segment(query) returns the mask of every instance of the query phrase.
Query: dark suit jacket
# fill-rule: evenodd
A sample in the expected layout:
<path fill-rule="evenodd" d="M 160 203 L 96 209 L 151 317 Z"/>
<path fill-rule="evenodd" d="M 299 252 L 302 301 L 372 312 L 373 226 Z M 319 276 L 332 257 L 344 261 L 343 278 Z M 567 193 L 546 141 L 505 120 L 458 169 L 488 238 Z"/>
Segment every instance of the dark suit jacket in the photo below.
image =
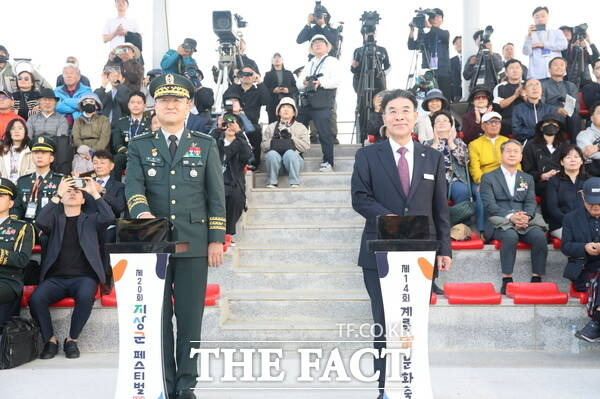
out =
<path fill-rule="evenodd" d="M 410 191 L 407 199 L 402 191 L 395 161 L 389 141 L 387 140 L 357 150 L 351 183 L 352 201 L 353 209 L 367 219 L 363 231 L 358 266 L 369 269 L 376 269 L 375 254 L 367 250 L 367 241 L 377 239 L 376 217 L 380 215 L 393 214 L 410 216 L 425 215 L 429 217 L 430 238 L 440 242 L 439 255 L 451 256 L 450 239 L 450 227 L 448 210 L 445 171 L 442 153 L 414 142 L 414 163 Z M 425 178 L 425 174 L 434 178 Z"/>
<path fill-rule="evenodd" d="M 117 85 L 117 91 L 113 100 L 112 92 L 108 92 L 102 88 L 97 88 L 94 92 L 99 98 L 103 105 L 102 114 L 108 118 L 112 110 L 111 126 L 113 125 L 123 116 L 129 115 L 128 102 L 131 91 L 125 84 Z"/>
<path fill-rule="evenodd" d="M 129 214 L 125 196 L 125 185 L 111 177 L 106 183 L 105 187 L 106 191 L 102 198 L 109 206 L 113 212 L 115 218 L 129 218 Z M 84 204 L 85 212 L 92 213 L 100 212 L 95 200 L 89 194 L 85 194 L 86 203 Z"/>
<path fill-rule="evenodd" d="M 110 224 L 114 223 L 115 218 L 110 206 L 101 198 L 95 201 L 99 211 L 93 214 L 82 211 L 77 220 L 77 226 L 79 241 L 86 258 L 102 284 L 106 284 L 106 274 L 104 268 L 100 251 L 100 236 Z M 50 201 L 40 212 L 36 219 L 37 224 L 48 237 L 48 243 L 45 255 L 42 259 L 40 277 L 40 281 L 44 280 L 44 277 L 56 260 L 62 247 L 62 243 L 66 222 L 66 218 L 63 206 Z"/>
<path fill-rule="evenodd" d="M 592 242 L 598 242 L 598 237 L 593 237 L 589 224 L 589 214 L 585 208 L 582 207 L 565 215 L 563 222 L 563 226 L 561 252 L 568 257 L 568 262 L 564 273 L 564 277 L 575 280 L 579 277 L 586 264 L 590 262 L 596 263 L 600 261 L 600 256 L 589 256 L 585 250 L 585 244 Z"/>
<path fill-rule="evenodd" d="M 483 175 L 480 187 L 480 195 L 485 208 L 487 217 L 495 216 L 506 217 L 508 214 L 520 211 L 525 211 L 531 218 L 535 217 L 537 204 L 535 200 L 535 184 L 532 176 L 517 169 L 515 184 L 514 196 L 511 196 L 505 177 L 500 167 L 492 171 Z M 494 230 L 494 226 L 488 221 L 486 221 L 486 234 L 489 238 Z"/>
<path fill-rule="evenodd" d="M 460 99 L 462 96 L 462 78 L 461 74 L 462 66 L 458 55 L 451 58 L 450 61 L 451 84 L 452 86 L 452 99 L 449 100 Z"/>
<path fill-rule="evenodd" d="M 207 118 L 207 113 L 195 114 L 190 113 L 187 120 L 185 127 L 190 130 L 198 131 L 204 133 L 208 133 L 210 130 L 212 121 L 209 113 Z"/>

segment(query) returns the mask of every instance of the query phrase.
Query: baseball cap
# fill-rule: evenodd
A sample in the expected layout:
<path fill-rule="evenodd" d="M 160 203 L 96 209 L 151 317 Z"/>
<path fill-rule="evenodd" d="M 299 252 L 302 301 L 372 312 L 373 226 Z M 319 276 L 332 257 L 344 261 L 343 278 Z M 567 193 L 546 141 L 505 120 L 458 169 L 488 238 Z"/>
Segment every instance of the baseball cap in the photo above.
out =
<path fill-rule="evenodd" d="M 583 186 L 584 200 L 589 204 L 600 204 L 600 178 L 596 177 L 592 177 L 585 181 Z"/>
<path fill-rule="evenodd" d="M 502 116 L 497 112 L 488 112 L 484 114 L 481 119 L 481 122 L 484 123 L 494 118 L 496 118 L 500 120 L 502 120 Z"/>

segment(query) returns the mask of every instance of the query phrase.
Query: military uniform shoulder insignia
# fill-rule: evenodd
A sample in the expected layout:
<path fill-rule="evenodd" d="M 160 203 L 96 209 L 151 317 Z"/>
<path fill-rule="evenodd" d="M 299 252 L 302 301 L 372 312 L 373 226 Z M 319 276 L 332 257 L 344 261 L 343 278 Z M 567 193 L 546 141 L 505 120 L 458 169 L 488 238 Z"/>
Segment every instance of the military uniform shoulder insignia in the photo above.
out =
<path fill-rule="evenodd" d="M 123 116 L 119 118 L 119 121 L 124 120 L 128 120 L 129 118 L 129 116 Z"/>
<path fill-rule="evenodd" d="M 131 140 L 134 141 L 147 138 L 153 137 L 153 132 L 148 131 L 138 135 L 132 138 Z"/>

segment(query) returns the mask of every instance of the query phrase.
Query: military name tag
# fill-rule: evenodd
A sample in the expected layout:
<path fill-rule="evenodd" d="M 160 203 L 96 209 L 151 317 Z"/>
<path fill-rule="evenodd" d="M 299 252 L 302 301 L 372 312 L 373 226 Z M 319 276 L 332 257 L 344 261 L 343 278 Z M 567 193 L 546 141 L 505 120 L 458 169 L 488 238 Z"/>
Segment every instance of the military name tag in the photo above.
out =
<path fill-rule="evenodd" d="M 36 215 L 37 205 L 37 203 L 35 202 L 28 202 L 27 205 L 25 216 L 26 219 L 34 219 Z"/>
<path fill-rule="evenodd" d="M 156 176 L 157 173 L 156 169 L 152 168 L 150 168 L 147 172 L 148 176 L 152 177 Z"/>
<path fill-rule="evenodd" d="M 191 169 L 189 173 L 191 177 L 196 177 L 198 176 L 198 172 L 194 169 Z"/>

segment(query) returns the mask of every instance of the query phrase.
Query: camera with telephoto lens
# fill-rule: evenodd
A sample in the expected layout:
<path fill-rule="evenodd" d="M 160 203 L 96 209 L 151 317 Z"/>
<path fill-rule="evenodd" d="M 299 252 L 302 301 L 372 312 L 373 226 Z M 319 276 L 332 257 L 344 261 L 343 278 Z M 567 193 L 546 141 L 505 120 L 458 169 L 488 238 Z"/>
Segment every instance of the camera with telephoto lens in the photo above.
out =
<path fill-rule="evenodd" d="M 587 32 L 588 26 L 588 24 L 584 23 L 581 24 L 573 27 L 573 36 L 575 41 L 577 41 L 584 40 Z"/>
<path fill-rule="evenodd" d="M 237 119 L 235 115 L 231 113 L 225 113 L 223 116 L 223 120 L 222 127 L 225 128 L 226 128 L 228 124 L 233 123 L 237 123 Z"/>
<path fill-rule="evenodd" d="M 360 19 L 362 23 L 361 31 L 363 34 L 370 35 L 374 34 L 376 29 L 375 27 L 379 22 L 381 18 L 377 11 L 364 11 Z"/>
<path fill-rule="evenodd" d="M 490 38 L 492 34 L 494 31 L 493 26 L 489 25 L 483 30 L 482 30 L 478 36 L 478 38 L 480 41 L 482 45 L 486 44 L 490 42 Z"/>
<path fill-rule="evenodd" d="M 317 82 L 319 78 L 323 76 L 323 75 L 324 74 L 320 73 L 318 74 L 312 75 L 305 78 L 305 80 L 309 82 L 308 83 L 304 89 L 304 93 L 308 94 L 309 93 L 313 93 L 317 91 L 317 86 L 316 88 L 315 82 Z"/>
<path fill-rule="evenodd" d="M 426 28 L 426 20 L 430 17 L 436 15 L 436 12 L 430 8 L 424 9 L 420 8 L 414 11 L 416 14 L 409 25 L 411 27 L 415 27 L 421 30 Z"/>
<path fill-rule="evenodd" d="M 194 85 L 197 88 L 201 87 L 201 82 L 198 71 L 197 67 L 194 65 L 190 66 L 186 66 L 184 72 L 184 74 Z"/>
<path fill-rule="evenodd" d="M 321 19 L 323 14 L 327 13 L 327 9 L 321 4 L 321 1 L 317 1 L 316 0 L 314 9 L 313 14 L 314 19 L 317 20 Z"/>
<path fill-rule="evenodd" d="M 223 109 L 224 107 L 225 114 L 232 114 L 233 112 L 233 100 L 231 99 L 226 99 L 223 104 Z"/>

